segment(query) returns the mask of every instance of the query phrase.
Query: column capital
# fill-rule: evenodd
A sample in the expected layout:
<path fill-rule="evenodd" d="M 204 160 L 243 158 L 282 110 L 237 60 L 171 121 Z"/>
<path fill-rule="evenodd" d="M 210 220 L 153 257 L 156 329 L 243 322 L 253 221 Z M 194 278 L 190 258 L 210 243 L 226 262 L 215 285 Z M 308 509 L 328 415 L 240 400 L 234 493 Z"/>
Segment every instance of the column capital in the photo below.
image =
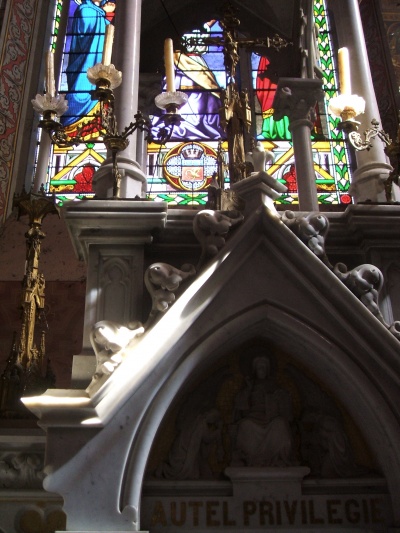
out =
<path fill-rule="evenodd" d="M 279 120 L 285 116 L 288 117 L 291 123 L 291 129 L 296 126 L 296 121 L 302 121 L 301 124 L 304 125 L 304 121 L 308 121 L 310 129 L 316 120 L 316 114 L 315 107 L 318 100 L 323 97 L 322 81 L 318 79 L 298 78 L 280 78 L 273 104 L 274 110 L 274 119 Z"/>

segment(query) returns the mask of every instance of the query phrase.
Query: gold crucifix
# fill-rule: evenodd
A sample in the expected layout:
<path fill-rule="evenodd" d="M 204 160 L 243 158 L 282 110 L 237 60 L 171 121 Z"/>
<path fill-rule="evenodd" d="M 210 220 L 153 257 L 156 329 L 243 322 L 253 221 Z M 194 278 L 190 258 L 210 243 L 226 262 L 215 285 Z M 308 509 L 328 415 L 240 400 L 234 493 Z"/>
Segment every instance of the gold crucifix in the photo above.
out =
<path fill-rule="evenodd" d="M 229 2 L 225 5 L 223 18 L 220 22 L 223 32 L 222 37 L 189 37 L 184 40 L 184 46 L 216 45 L 222 48 L 224 56 L 224 63 L 227 79 L 227 86 L 221 95 L 222 105 L 220 109 L 220 115 L 221 123 L 227 135 L 229 162 L 230 183 L 236 183 L 246 177 L 246 169 L 244 139 L 245 133 L 249 132 L 251 123 L 251 110 L 249 104 L 247 91 L 239 91 L 236 75 L 236 71 L 239 60 L 239 47 L 251 48 L 257 46 L 280 49 L 290 44 L 276 34 L 273 38 L 254 39 L 240 38 L 237 31 L 240 22 L 236 15 L 233 5 Z"/>

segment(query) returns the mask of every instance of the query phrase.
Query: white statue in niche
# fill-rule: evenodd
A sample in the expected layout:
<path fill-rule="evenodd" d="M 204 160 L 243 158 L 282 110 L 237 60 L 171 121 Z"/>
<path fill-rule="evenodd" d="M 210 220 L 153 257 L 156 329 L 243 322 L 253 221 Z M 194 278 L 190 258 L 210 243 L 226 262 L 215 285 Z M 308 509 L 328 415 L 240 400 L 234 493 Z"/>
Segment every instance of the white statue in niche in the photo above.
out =
<path fill-rule="evenodd" d="M 139 323 L 132 324 L 132 327 L 126 327 L 112 321 L 105 320 L 96 323 L 93 327 L 90 338 L 91 343 L 96 356 L 96 370 L 91 383 L 88 388 L 90 392 L 95 385 L 99 384 L 99 380 L 104 377 L 108 377 L 122 362 L 124 355 L 124 350 L 132 340 L 144 333 L 144 327 Z"/>
<path fill-rule="evenodd" d="M 212 446 L 217 446 L 217 456 L 223 456 L 222 433 L 222 420 L 221 415 L 218 409 L 212 408 L 198 414 L 190 420 L 186 419 L 182 425 L 169 453 L 168 460 L 162 463 L 157 469 L 155 473 L 156 477 L 168 479 L 180 480 L 191 479 L 210 479 L 214 477 L 208 462 Z"/>
<path fill-rule="evenodd" d="M 246 154 L 246 161 L 252 164 L 254 169 L 254 173 L 264 172 L 268 162 L 273 162 L 275 158 L 273 153 L 265 149 L 261 141 L 253 141 L 252 146 L 252 151 Z"/>
<path fill-rule="evenodd" d="M 252 365 L 253 376 L 247 378 L 245 387 L 236 395 L 235 402 L 236 436 L 234 445 L 233 464 L 243 464 L 247 466 L 284 466 L 293 465 L 293 445 L 290 424 L 293 418 L 291 397 L 288 392 L 279 387 L 271 375 L 271 363 L 269 357 L 262 355 L 254 358 Z"/>
<path fill-rule="evenodd" d="M 309 413 L 301 419 L 303 450 L 307 451 L 302 455 L 311 468 L 311 475 L 324 478 L 351 478 L 364 476 L 370 473 L 368 468 L 358 464 L 354 457 L 352 447 L 341 422 L 335 417 L 330 415 L 317 413 Z"/>

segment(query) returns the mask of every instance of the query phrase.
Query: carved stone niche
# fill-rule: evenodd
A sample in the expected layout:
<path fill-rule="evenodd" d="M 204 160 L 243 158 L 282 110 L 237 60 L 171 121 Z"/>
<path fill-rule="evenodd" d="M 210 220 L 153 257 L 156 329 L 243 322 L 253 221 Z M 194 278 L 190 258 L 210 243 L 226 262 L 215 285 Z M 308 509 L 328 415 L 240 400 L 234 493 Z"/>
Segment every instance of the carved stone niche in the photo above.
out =
<path fill-rule="evenodd" d="M 359 430 L 346 410 L 311 372 L 281 350 L 257 339 L 226 355 L 199 377 L 189 383 L 166 415 L 153 444 L 142 499 L 142 529 L 153 531 L 191 530 L 195 527 L 210 529 L 229 527 L 233 530 L 319 525 L 328 527 L 337 524 L 347 527 L 366 527 L 378 531 L 383 522 L 390 523 L 390 508 L 385 481 L 379 473 L 375 462 Z"/>
<path fill-rule="evenodd" d="M 52 533 L 57 530 L 65 530 L 66 516 L 62 509 L 62 498 L 56 494 L 45 492 L 43 488 L 44 472 L 45 434 L 38 428 L 20 427 L 12 427 L 3 419 L 0 429 L 0 533 L 7 533 L 13 531 L 20 533 L 31 533 L 35 531 L 42 533 Z"/>

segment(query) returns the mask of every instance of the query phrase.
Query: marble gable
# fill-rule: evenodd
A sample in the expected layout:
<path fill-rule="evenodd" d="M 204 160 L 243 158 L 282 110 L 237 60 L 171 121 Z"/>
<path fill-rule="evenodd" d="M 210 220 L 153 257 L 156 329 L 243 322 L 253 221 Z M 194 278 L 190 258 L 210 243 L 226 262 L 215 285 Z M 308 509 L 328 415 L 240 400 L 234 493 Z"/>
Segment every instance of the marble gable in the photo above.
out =
<path fill-rule="evenodd" d="M 269 209 L 261 208 L 245 221 L 213 260 L 201 271 L 167 312 L 128 350 L 124 360 L 99 389 L 90 393 L 82 390 L 49 390 L 42 396 L 24 400 L 47 430 L 46 489 L 63 497 L 69 531 L 169 531 L 228 527 L 242 531 L 270 527 L 342 526 L 381 531 L 397 517 L 399 496 L 398 403 L 393 402 L 399 382 L 398 341 L 316 256 Z"/>

